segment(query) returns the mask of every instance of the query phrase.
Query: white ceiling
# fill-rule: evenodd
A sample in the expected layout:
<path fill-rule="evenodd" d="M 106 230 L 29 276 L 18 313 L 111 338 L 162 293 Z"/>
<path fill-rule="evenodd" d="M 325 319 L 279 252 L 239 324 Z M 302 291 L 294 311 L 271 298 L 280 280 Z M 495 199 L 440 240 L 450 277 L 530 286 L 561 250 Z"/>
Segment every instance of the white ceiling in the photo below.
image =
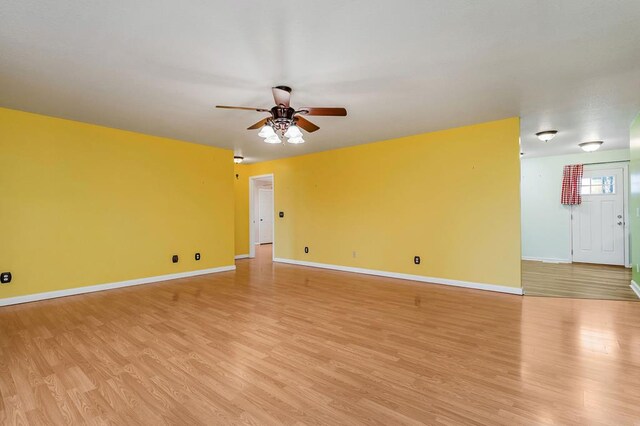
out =
<path fill-rule="evenodd" d="M 593 139 L 605 140 L 604 150 L 628 147 L 628 126 L 640 108 L 640 0 L 472 0 L 318 1 L 208 0 L 183 2 L 166 0 L 71 1 L 3 0 L 0 4 L 0 105 L 7 107 L 234 149 L 251 161 L 271 159 L 521 115 L 523 151 L 529 156 L 578 152 L 577 143 Z M 346 106 L 349 116 L 311 118 L 322 129 L 307 136 L 304 146 L 268 145 L 245 128 L 264 117 L 261 113 L 212 109 L 217 104 L 271 107 L 270 86 L 282 84 L 294 87 L 292 106 Z M 532 134 L 550 127 L 561 131 L 551 144 L 542 144 Z"/>

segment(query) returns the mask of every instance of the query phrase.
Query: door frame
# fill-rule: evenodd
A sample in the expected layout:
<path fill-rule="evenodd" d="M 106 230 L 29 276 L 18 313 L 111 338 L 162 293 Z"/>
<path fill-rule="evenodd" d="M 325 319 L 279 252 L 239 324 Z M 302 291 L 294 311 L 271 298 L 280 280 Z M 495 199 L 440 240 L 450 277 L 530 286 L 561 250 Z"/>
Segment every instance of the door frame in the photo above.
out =
<path fill-rule="evenodd" d="M 255 236 L 257 227 L 255 213 L 255 207 L 258 202 L 258 185 L 256 185 L 256 181 L 261 179 L 270 178 L 272 183 L 274 200 L 274 214 L 275 212 L 275 182 L 274 173 L 266 174 L 251 176 L 249 178 L 249 258 L 255 258 L 255 246 L 258 242 L 255 240 Z M 275 243 L 276 245 L 275 237 L 276 233 L 275 230 L 276 226 L 275 213 L 274 215 L 273 228 L 272 259 L 275 258 Z"/>
<path fill-rule="evenodd" d="M 629 161 L 618 161 L 616 162 L 593 164 L 584 164 L 585 170 L 593 171 L 597 170 L 616 169 L 620 168 L 623 172 L 623 182 L 624 186 L 623 195 L 624 229 L 624 266 L 631 269 L 630 237 L 630 232 L 629 199 L 629 194 L 630 186 L 628 169 Z M 571 248 L 571 262 L 573 262 L 574 251 L 573 242 L 573 220 L 575 207 L 572 204 L 571 209 L 571 220 L 569 224 L 570 228 Z"/>

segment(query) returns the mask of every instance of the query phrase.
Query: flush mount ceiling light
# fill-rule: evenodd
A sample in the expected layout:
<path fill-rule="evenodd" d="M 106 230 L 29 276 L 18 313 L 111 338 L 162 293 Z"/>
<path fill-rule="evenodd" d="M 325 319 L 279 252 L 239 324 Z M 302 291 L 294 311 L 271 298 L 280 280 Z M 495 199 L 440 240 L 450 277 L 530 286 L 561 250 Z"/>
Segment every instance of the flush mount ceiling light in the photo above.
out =
<path fill-rule="evenodd" d="M 548 142 L 555 137 L 558 132 L 557 130 L 549 130 L 545 131 L 542 131 L 535 134 L 538 138 L 538 139 L 544 142 Z"/>
<path fill-rule="evenodd" d="M 589 141 L 591 142 L 586 142 L 578 144 L 578 145 L 583 151 L 588 152 L 592 152 L 598 150 L 603 143 L 603 141 Z"/>
<path fill-rule="evenodd" d="M 244 158 L 245 157 L 239 156 L 234 156 L 234 162 L 235 164 L 239 164 L 243 162 Z"/>

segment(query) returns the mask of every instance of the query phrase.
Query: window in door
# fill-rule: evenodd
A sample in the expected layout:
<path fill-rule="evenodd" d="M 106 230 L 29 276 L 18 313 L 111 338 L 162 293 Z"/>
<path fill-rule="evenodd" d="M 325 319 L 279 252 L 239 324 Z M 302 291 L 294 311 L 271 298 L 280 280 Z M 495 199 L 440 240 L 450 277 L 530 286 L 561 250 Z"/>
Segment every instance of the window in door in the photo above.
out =
<path fill-rule="evenodd" d="M 596 177 L 588 177 L 582 178 L 581 185 L 581 195 L 589 195 L 612 194 L 616 194 L 616 189 L 615 176 L 600 176 Z"/>

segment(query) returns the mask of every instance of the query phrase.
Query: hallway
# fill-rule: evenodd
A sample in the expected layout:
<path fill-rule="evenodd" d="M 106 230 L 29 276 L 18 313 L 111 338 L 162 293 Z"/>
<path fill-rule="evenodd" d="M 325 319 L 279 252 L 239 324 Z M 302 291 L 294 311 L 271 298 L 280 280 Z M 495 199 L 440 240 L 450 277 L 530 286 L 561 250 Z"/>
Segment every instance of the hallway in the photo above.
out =
<path fill-rule="evenodd" d="M 630 287 L 631 277 L 631 269 L 620 266 L 601 265 L 581 263 L 547 263 L 535 261 L 522 261 L 522 279 L 525 296 L 543 296 L 611 300 L 640 301 L 638 297 Z"/>

